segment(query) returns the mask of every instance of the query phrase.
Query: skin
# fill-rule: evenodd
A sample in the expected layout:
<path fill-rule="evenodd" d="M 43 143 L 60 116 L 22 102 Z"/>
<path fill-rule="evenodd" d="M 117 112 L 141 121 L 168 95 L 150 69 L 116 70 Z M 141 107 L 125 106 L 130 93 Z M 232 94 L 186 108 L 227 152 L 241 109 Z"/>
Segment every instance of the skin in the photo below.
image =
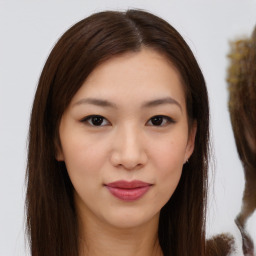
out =
<path fill-rule="evenodd" d="M 157 236 L 158 224 L 160 211 L 172 195 L 180 179 L 183 165 L 193 152 L 196 129 L 195 123 L 189 131 L 187 118 L 185 97 L 182 83 L 179 74 L 173 65 L 162 55 L 151 49 L 142 48 L 141 52 L 131 52 L 112 58 L 95 68 L 75 95 L 62 117 L 59 130 L 61 147 L 57 154 L 57 160 L 65 162 L 74 190 L 75 203 L 79 217 L 81 242 L 80 246 L 81 254 L 94 256 L 101 255 L 130 255 L 137 256 L 162 255 Z M 118 180 L 139 180 L 152 184 L 146 194 L 137 200 L 128 202 L 114 197 L 104 185 Z M 99 115 L 103 117 L 97 127 L 90 115 Z M 158 119 L 158 124 L 152 116 L 168 116 Z"/>

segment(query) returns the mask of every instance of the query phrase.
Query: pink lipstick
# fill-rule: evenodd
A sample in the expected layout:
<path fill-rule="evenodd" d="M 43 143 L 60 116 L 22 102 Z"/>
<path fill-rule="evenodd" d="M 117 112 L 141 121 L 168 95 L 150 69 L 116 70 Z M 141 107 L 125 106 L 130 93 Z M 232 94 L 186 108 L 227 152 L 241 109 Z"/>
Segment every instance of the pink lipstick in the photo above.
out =
<path fill-rule="evenodd" d="M 142 197 L 150 188 L 152 184 L 146 183 L 138 180 L 130 181 L 121 180 L 115 182 L 109 183 L 105 185 L 112 195 L 124 201 L 134 201 Z"/>

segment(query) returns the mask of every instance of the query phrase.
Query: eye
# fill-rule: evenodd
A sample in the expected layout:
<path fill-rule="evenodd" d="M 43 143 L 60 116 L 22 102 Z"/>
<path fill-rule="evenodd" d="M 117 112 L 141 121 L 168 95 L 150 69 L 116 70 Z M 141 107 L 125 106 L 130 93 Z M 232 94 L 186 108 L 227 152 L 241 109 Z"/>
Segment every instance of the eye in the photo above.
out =
<path fill-rule="evenodd" d="M 153 116 L 147 123 L 148 125 L 153 126 L 165 126 L 171 123 L 175 123 L 175 121 L 171 118 L 167 116 L 159 115 L 155 116 Z"/>
<path fill-rule="evenodd" d="M 88 116 L 82 119 L 81 122 L 86 123 L 87 123 L 92 126 L 105 126 L 110 124 L 109 121 L 102 116 L 98 115 L 92 115 Z"/>

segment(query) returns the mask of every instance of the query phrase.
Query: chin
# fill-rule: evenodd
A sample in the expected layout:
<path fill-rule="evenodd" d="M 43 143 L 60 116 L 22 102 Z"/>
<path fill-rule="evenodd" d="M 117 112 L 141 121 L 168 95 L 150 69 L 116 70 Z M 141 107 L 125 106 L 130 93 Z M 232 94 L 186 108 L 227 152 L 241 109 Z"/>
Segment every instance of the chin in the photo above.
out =
<path fill-rule="evenodd" d="M 146 210 L 136 209 L 138 210 L 130 209 L 122 209 L 124 210 L 117 211 L 114 213 L 110 214 L 110 216 L 104 216 L 105 221 L 106 221 L 112 226 L 116 228 L 126 229 L 135 228 L 144 225 L 149 222 L 154 221 L 158 222 L 159 217 L 159 213 L 152 212 L 151 214 Z"/>

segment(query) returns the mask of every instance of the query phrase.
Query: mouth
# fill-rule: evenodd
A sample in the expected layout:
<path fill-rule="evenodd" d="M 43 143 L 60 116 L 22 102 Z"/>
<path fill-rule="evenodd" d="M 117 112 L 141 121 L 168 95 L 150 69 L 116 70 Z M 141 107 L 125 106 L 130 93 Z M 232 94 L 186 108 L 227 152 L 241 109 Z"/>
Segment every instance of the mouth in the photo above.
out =
<path fill-rule="evenodd" d="M 152 184 L 137 180 L 131 181 L 120 180 L 120 181 L 113 182 L 111 183 L 105 184 L 105 187 L 109 190 L 112 195 L 121 200 L 126 201 L 134 201 L 139 199 L 140 198 L 151 188 Z"/>

